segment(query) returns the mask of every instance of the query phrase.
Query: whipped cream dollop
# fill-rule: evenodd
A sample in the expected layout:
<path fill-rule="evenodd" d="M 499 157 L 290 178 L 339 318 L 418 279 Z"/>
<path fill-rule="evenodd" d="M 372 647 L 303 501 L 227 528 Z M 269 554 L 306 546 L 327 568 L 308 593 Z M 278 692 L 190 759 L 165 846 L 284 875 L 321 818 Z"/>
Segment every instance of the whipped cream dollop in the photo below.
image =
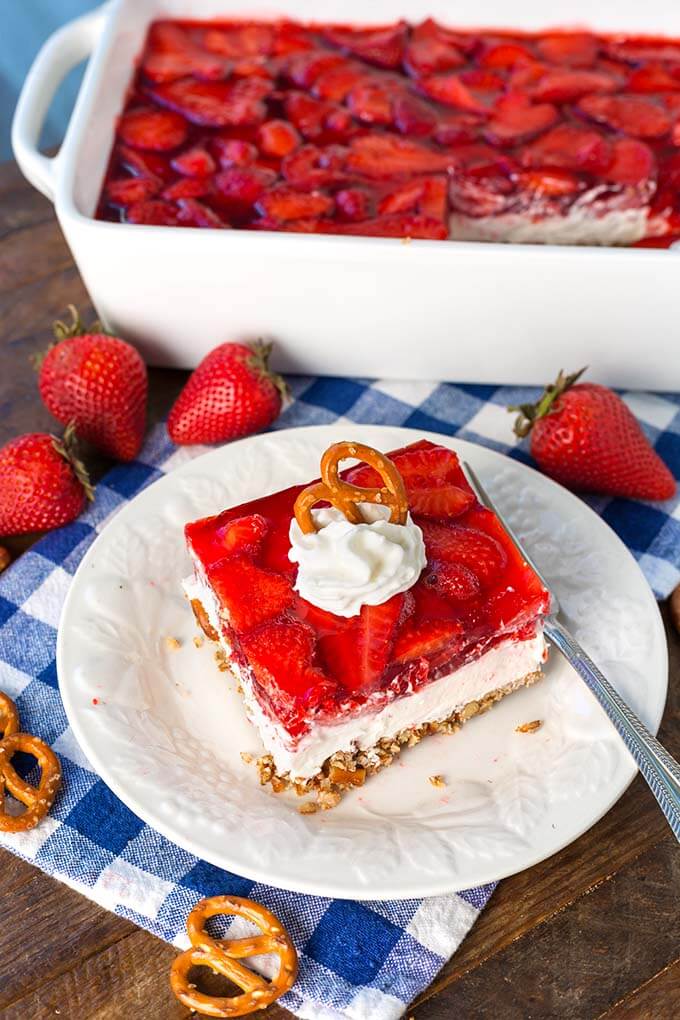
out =
<path fill-rule="evenodd" d="M 361 503 L 360 508 L 365 523 L 351 524 L 340 511 L 333 507 L 312 510 L 312 516 L 318 531 L 307 534 L 303 533 L 294 517 L 291 522 L 289 559 L 299 566 L 295 588 L 303 598 L 319 608 L 339 616 L 350 617 L 357 615 L 364 605 L 378 605 L 414 585 L 426 563 L 425 549 L 422 531 L 408 515 L 405 525 L 389 523 L 389 508 L 375 504 Z"/>

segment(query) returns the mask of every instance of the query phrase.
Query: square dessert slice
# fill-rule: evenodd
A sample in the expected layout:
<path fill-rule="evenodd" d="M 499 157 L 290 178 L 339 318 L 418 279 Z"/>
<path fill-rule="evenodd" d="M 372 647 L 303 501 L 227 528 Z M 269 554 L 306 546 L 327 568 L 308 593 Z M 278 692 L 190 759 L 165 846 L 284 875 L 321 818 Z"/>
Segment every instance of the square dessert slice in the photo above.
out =
<path fill-rule="evenodd" d="M 186 525 L 186 539 L 195 569 L 183 588 L 207 637 L 218 642 L 242 689 L 246 710 L 268 753 L 261 761 L 261 778 L 279 789 L 292 784 L 299 790 L 320 789 L 327 801 L 391 762 L 396 752 L 432 732 L 449 732 L 508 693 L 537 680 L 546 654 L 541 621 L 549 607 L 549 595 L 529 565 L 522 559 L 494 514 L 478 502 L 453 451 L 423 440 L 384 456 L 358 444 L 336 444 L 322 459 L 323 482 L 293 487 Z M 351 456 L 372 461 L 338 474 L 338 460 Z"/>

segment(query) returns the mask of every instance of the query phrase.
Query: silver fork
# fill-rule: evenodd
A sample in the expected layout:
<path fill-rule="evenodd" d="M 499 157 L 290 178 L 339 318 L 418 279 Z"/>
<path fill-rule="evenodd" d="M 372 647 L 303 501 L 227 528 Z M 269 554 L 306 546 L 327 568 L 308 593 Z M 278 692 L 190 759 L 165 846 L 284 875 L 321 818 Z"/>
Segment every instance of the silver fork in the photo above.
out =
<path fill-rule="evenodd" d="M 464 463 L 463 467 L 470 483 L 480 502 L 494 512 L 514 545 L 536 573 L 551 597 L 551 607 L 544 624 L 544 633 L 569 662 L 594 695 L 623 740 L 658 802 L 676 838 L 680 843 L 680 765 L 648 730 L 620 696 L 569 631 L 558 619 L 559 603 L 538 569 L 489 496 L 469 464 Z"/>

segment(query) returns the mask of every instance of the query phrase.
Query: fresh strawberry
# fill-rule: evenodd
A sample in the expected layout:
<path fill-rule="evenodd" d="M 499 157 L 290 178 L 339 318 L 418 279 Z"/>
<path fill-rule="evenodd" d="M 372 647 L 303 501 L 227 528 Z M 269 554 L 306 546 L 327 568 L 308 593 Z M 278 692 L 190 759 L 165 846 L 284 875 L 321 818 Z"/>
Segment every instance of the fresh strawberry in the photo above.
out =
<path fill-rule="evenodd" d="M 435 564 L 423 577 L 423 584 L 432 589 L 444 598 L 456 601 L 465 601 L 479 594 L 481 587 L 476 574 L 469 568 L 460 563 L 444 563 Z"/>
<path fill-rule="evenodd" d="M 605 180 L 632 186 L 649 181 L 653 181 L 656 175 L 656 163 L 654 153 L 645 143 L 634 139 L 622 138 L 614 143 L 612 149 L 613 158 L 611 163 L 604 173 Z"/>
<path fill-rule="evenodd" d="M 475 98 L 472 92 L 463 82 L 460 76 L 456 74 L 435 74 L 420 80 L 419 85 L 423 92 L 432 99 L 445 105 L 484 116 L 488 114 L 487 108 Z"/>
<path fill-rule="evenodd" d="M 521 162 L 527 167 L 537 167 L 546 166 L 569 170 L 597 173 L 605 170 L 611 161 L 611 150 L 608 142 L 596 131 L 571 124 L 565 123 L 557 126 L 525 148 L 520 155 Z M 590 97 L 597 100 L 610 97 Z"/>
<path fill-rule="evenodd" d="M 258 151 L 255 145 L 242 140 L 229 138 L 220 138 L 219 136 L 212 139 L 212 147 L 222 168 L 227 169 L 252 165 L 258 159 Z"/>
<path fill-rule="evenodd" d="M 454 161 L 450 155 L 438 152 L 416 142 L 384 134 L 362 136 L 352 140 L 346 163 L 348 169 L 363 176 L 371 178 L 389 177 L 400 174 L 408 174 L 446 172 L 452 168 Z"/>
<path fill-rule="evenodd" d="M 79 436 L 95 445 L 106 454 L 119 460 L 131 460 L 139 453 L 145 430 L 147 392 L 147 372 L 142 358 L 133 346 L 120 339 L 102 332 L 98 322 L 86 330 L 72 305 L 72 323 L 67 325 L 60 322 L 55 324 L 56 342 L 41 359 L 36 359 L 39 367 L 39 389 L 44 404 L 57 420 L 64 424 L 72 422 Z"/>
<path fill-rule="evenodd" d="M 211 127 L 258 125 L 265 120 L 267 109 L 263 99 L 270 91 L 272 85 L 260 79 L 231 82 L 202 82 L 189 79 L 183 79 L 154 87 L 151 91 L 153 98 L 161 105 L 180 114 L 194 124 Z"/>
<path fill-rule="evenodd" d="M 539 102 L 561 103 L 570 102 L 592 93 L 606 93 L 615 91 L 618 85 L 617 79 L 611 75 L 601 72 L 582 70 L 559 70 L 544 75 L 531 91 L 532 97 Z"/>
<path fill-rule="evenodd" d="M 578 382 L 582 371 L 569 375 L 560 372 L 556 382 L 547 387 L 538 403 L 509 408 L 519 412 L 515 425 L 515 433 L 521 437 L 531 434 L 531 453 L 542 470 L 569 488 L 632 499 L 663 500 L 671 498 L 676 492 L 676 483 L 670 471 L 649 443 L 635 417 L 619 396 L 605 386 Z"/>
<path fill-rule="evenodd" d="M 405 94 L 395 97 L 393 104 L 393 124 L 404 135 L 410 137 L 424 137 L 430 135 L 437 125 L 437 119 L 432 109 L 425 103 L 411 95 Z"/>
<path fill-rule="evenodd" d="M 300 135 L 293 125 L 283 120 L 278 119 L 265 122 L 258 130 L 258 143 L 261 151 L 266 155 L 281 158 L 286 156 L 303 143 Z"/>
<path fill-rule="evenodd" d="M 283 185 L 266 192 L 257 202 L 257 208 L 260 213 L 275 220 L 282 221 L 295 220 L 326 215 L 332 211 L 334 203 L 331 197 L 320 192 L 314 192 L 307 194 L 296 191 Z"/>
<path fill-rule="evenodd" d="M 172 167 L 180 174 L 191 177 L 206 177 L 214 173 L 216 169 L 215 161 L 207 150 L 199 146 L 181 152 L 171 160 Z"/>
<path fill-rule="evenodd" d="M 495 105 L 493 118 L 489 122 L 484 132 L 486 139 L 494 144 L 513 145 L 527 141 L 551 127 L 557 119 L 558 114 L 556 107 L 549 103 L 533 105 L 527 97 L 518 93 L 507 93 Z"/>
<path fill-rule="evenodd" d="M 517 43 L 499 43 L 486 49 L 479 59 L 480 66 L 484 68 L 507 70 L 523 64 L 529 64 L 535 61 L 537 57 L 527 48 Z"/>
<path fill-rule="evenodd" d="M 505 550 L 493 537 L 478 529 L 454 524 L 448 525 L 434 522 L 422 521 L 421 525 L 429 560 L 439 560 L 468 567 L 477 577 L 483 586 L 497 579 L 507 560 Z"/>
<path fill-rule="evenodd" d="M 374 199 L 371 193 L 365 188 L 356 187 L 339 190 L 335 195 L 336 213 L 345 221 L 354 222 L 369 219 L 374 213 Z"/>
<path fill-rule="evenodd" d="M 106 186 L 106 197 L 109 202 L 118 206 L 125 207 L 152 197 L 158 192 L 160 182 L 144 178 L 123 178 L 109 181 Z"/>
<path fill-rule="evenodd" d="M 126 221 L 133 224 L 137 224 L 157 226 L 179 226 L 178 212 L 174 205 L 166 201 L 151 199 L 134 203 L 126 209 Z"/>
<path fill-rule="evenodd" d="M 464 628 L 460 621 L 442 619 L 440 620 L 424 620 L 405 627 L 398 636 L 394 645 L 393 660 L 397 662 L 405 662 L 418 658 L 431 656 L 451 644 L 453 651 L 463 636 Z"/>
<path fill-rule="evenodd" d="M 69 424 L 62 439 L 43 433 L 32 433 L 14 438 L 0 449 L 0 535 L 10 535 L 51 529 L 67 524 L 79 515 L 88 499 L 93 499 L 93 491 L 84 468 L 75 455 L 73 426 Z"/>
<path fill-rule="evenodd" d="M 324 37 L 334 45 L 366 62 L 385 68 L 398 68 L 402 60 L 408 31 L 408 27 L 405 22 L 400 22 L 395 25 L 376 29 L 357 29 L 331 28 L 323 30 Z"/>
<path fill-rule="evenodd" d="M 349 626 L 338 633 L 322 636 L 318 642 L 318 649 L 327 671 L 349 691 L 366 693 L 373 689 L 383 673 L 389 660 L 395 633 L 401 616 L 404 595 L 395 595 L 383 604 L 375 606 L 364 605 L 358 617 L 351 619 Z"/>
<path fill-rule="evenodd" d="M 591 34 L 581 33 L 569 33 L 565 32 L 542 36 L 536 43 L 537 50 L 542 59 L 549 63 L 577 67 L 591 67 L 597 57 L 598 45 L 597 41 Z"/>
<path fill-rule="evenodd" d="M 622 96 L 589 95 L 580 100 L 578 104 L 580 111 L 590 118 L 611 128 L 641 138 L 660 138 L 670 130 L 671 120 L 664 109 L 652 101 L 643 97 L 630 95 Z"/>
<path fill-rule="evenodd" d="M 177 148 L 187 139 L 188 127 L 184 118 L 169 110 L 158 110 L 142 109 L 126 113 L 119 121 L 117 133 L 124 143 L 132 147 L 157 151 L 167 151 Z"/>
<path fill-rule="evenodd" d="M 222 605 L 226 607 L 230 624 L 238 634 L 249 631 L 266 621 L 277 617 L 292 604 L 294 595 L 288 579 L 278 573 L 258 567 L 248 555 L 241 553 L 218 561 L 207 569 L 208 579 Z"/>
<path fill-rule="evenodd" d="M 629 76 L 626 88 L 633 93 L 656 93 L 668 91 L 676 92 L 680 86 L 680 81 L 661 64 L 647 64 L 636 68 Z"/>
<path fill-rule="evenodd" d="M 212 350 L 201 362 L 189 379 L 172 408 L 168 420 L 168 429 L 171 439 L 177 444 L 210 443 L 221 442 L 245 436 L 269 426 L 279 414 L 286 388 L 282 378 L 271 373 L 267 367 L 271 346 L 260 343 L 250 346 L 240 343 L 226 342 Z"/>

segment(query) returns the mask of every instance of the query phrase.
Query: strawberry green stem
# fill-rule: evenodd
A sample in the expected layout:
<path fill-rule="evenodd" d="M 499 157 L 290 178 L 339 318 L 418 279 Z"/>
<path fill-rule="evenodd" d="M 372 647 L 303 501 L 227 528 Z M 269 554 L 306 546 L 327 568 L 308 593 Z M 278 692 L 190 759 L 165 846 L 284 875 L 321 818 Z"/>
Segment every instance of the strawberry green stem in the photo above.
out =
<path fill-rule="evenodd" d="M 549 414 L 555 409 L 556 402 L 560 396 L 573 386 L 586 370 L 585 366 L 577 372 L 567 375 L 561 369 L 555 382 L 546 386 L 544 392 L 537 402 L 508 406 L 508 412 L 519 412 L 514 424 L 514 432 L 520 439 L 527 436 L 537 421 Z"/>
<path fill-rule="evenodd" d="M 51 436 L 55 451 L 69 463 L 82 486 L 89 501 L 94 501 L 94 488 L 91 483 L 87 470 L 77 455 L 77 438 L 75 430 L 75 424 L 72 420 L 66 427 L 62 437 Z"/>
<path fill-rule="evenodd" d="M 282 401 L 287 399 L 289 395 L 289 388 L 283 377 L 276 373 L 272 372 L 269 366 L 269 360 L 272 349 L 272 343 L 265 343 L 262 339 L 248 345 L 252 351 L 251 362 L 251 366 L 255 372 L 271 381 L 278 391 L 281 397 Z"/>

